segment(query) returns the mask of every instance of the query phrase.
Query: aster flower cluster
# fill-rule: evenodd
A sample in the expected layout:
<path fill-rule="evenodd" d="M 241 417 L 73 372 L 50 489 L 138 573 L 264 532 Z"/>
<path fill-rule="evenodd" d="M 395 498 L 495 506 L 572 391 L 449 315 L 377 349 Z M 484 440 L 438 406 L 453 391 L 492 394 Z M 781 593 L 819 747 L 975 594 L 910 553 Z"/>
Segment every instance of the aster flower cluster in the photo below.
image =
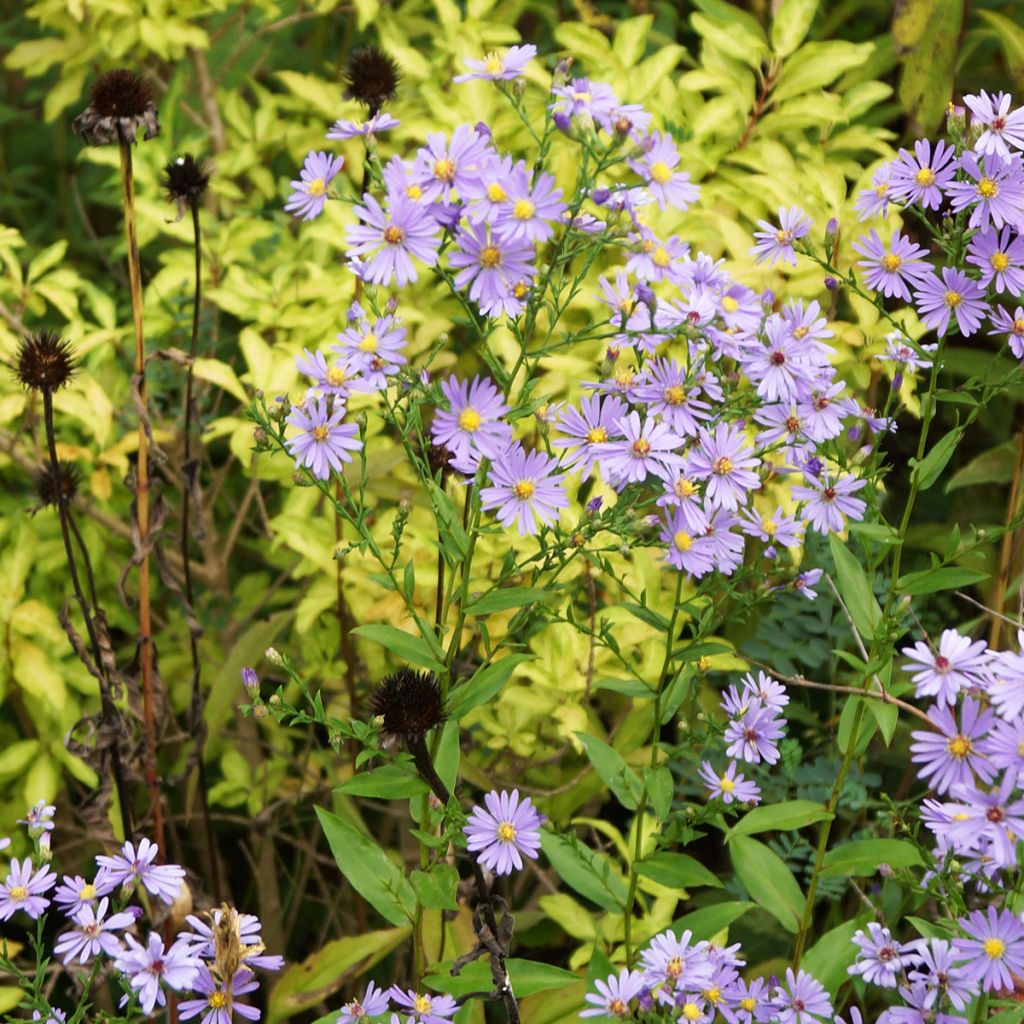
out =
<path fill-rule="evenodd" d="M 365 1019 L 379 1017 L 393 1010 L 391 1018 L 392 1024 L 402 1024 L 403 1016 L 406 1024 L 450 1024 L 451 1019 L 459 1008 L 458 1002 L 450 995 L 433 993 L 427 994 L 395 985 L 383 990 L 371 981 L 363 995 L 345 1004 L 337 1018 L 337 1024 L 358 1024 Z"/>
<path fill-rule="evenodd" d="M 626 969 L 594 983 L 597 991 L 584 996 L 589 1006 L 581 1012 L 580 1017 L 634 1019 L 654 1014 L 671 1016 L 675 1021 L 708 1024 L 720 1014 L 729 1024 L 751 1024 L 755 1021 L 778 1024 L 809 1024 L 832 1019 L 832 1003 L 824 987 L 808 971 L 787 969 L 785 980 L 759 978 L 744 980 L 739 973 L 745 962 L 739 955 L 740 944 L 723 947 L 704 940 L 694 941 L 690 930 L 677 934 L 672 930 L 657 934 L 641 952 L 639 969 Z"/>

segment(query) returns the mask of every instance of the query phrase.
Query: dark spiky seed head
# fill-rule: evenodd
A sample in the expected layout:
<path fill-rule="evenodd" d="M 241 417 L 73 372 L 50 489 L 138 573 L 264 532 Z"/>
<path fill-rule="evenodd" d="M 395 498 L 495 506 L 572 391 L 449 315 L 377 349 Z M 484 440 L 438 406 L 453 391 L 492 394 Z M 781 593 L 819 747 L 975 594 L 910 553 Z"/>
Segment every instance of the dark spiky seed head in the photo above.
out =
<path fill-rule="evenodd" d="M 143 117 L 153 102 L 153 94 L 150 86 L 142 77 L 127 69 L 117 69 L 100 75 L 93 85 L 90 96 L 90 106 L 102 117 Z"/>
<path fill-rule="evenodd" d="M 383 678 L 370 696 L 369 705 L 372 716 L 383 718 L 381 731 L 385 739 L 393 742 L 422 736 L 445 721 L 446 714 L 438 681 L 433 673 L 416 671 L 406 667 Z"/>
<path fill-rule="evenodd" d="M 59 505 L 61 491 L 67 502 L 73 501 L 78 492 L 82 478 L 77 466 L 67 461 L 60 461 L 56 467 L 49 461 L 37 470 L 34 477 L 34 487 L 38 503 L 37 508 L 42 508 Z"/>
<path fill-rule="evenodd" d="M 22 342 L 18 352 L 16 376 L 23 386 L 49 393 L 57 391 L 71 379 L 77 367 L 70 344 L 61 338 L 57 332 L 47 330 L 30 336 Z"/>
<path fill-rule="evenodd" d="M 426 450 L 426 458 L 431 474 L 435 479 L 440 471 L 442 483 L 446 482 L 453 471 L 451 464 L 453 454 L 448 447 L 444 445 L 430 444 Z"/>
<path fill-rule="evenodd" d="M 371 115 L 376 114 L 386 102 L 394 98 L 401 76 L 401 72 L 394 58 L 382 48 L 371 45 L 354 50 L 349 57 L 344 74 L 345 94 L 348 98 L 356 99 L 367 106 Z"/>
<path fill-rule="evenodd" d="M 187 154 L 178 156 L 165 165 L 163 178 L 161 183 L 169 199 L 176 204 L 190 206 L 201 201 L 209 183 L 211 172 L 205 163 L 196 160 L 193 156 Z"/>

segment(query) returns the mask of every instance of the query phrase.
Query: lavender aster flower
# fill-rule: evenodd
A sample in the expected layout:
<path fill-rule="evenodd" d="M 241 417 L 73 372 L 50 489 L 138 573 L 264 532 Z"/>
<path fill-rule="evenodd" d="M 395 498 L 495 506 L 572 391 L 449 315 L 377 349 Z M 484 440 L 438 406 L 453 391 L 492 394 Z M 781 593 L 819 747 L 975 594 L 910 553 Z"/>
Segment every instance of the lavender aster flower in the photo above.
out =
<path fill-rule="evenodd" d="M 1024 975 L 1024 927 L 1019 916 L 1006 909 L 998 911 L 990 905 L 985 913 L 977 909 L 958 921 L 968 938 L 955 940 L 954 945 L 970 977 L 979 983 L 983 991 L 1002 990 L 1014 990 L 1013 974 Z"/>
<path fill-rule="evenodd" d="M 343 462 L 350 462 L 352 458 L 351 452 L 360 450 L 364 443 L 357 437 L 358 429 L 356 424 L 344 424 L 345 406 L 339 402 L 334 403 L 333 411 L 329 410 L 327 398 L 321 396 L 307 401 L 306 408 L 296 405 L 287 419 L 288 424 L 299 429 L 302 433 L 288 439 L 286 443 L 289 451 L 299 465 L 308 467 L 315 477 L 322 480 L 329 479 L 332 470 L 341 473 Z"/>
<path fill-rule="evenodd" d="M 638 412 L 632 412 L 618 421 L 618 432 L 623 435 L 623 440 L 613 440 L 606 443 L 599 457 L 599 462 L 602 472 L 612 485 L 618 488 L 628 483 L 643 482 L 649 473 L 667 481 L 673 469 L 682 469 L 682 458 L 674 451 L 683 445 L 683 439 L 671 431 L 666 424 L 657 422 L 651 417 L 642 422 Z"/>
<path fill-rule="evenodd" d="M 510 793 L 491 791 L 484 796 L 485 809 L 477 805 L 471 813 L 463 830 L 467 836 L 469 852 L 476 854 L 480 865 L 500 876 L 523 868 L 522 854 L 531 859 L 537 859 L 540 846 L 540 827 L 546 819 L 537 811 L 529 797 L 520 798 L 517 789 Z"/>
<path fill-rule="evenodd" d="M 580 1012 L 580 1017 L 610 1016 L 617 1018 L 624 1018 L 631 1015 L 630 1002 L 638 996 L 645 987 L 645 980 L 642 972 L 623 968 L 618 975 L 610 975 L 606 981 L 595 979 L 596 994 L 588 992 L 585 996 L 585 1000 L 592 1005 Z"/>
<path fill-rule="evenodd" d="M 903 648 L 902 654 L 911 660 L 911 664 L 904 666 L 905 671 L 911 672 L 917 697 L 933 697 L 939 705 L 950 705 L 954 703 L 956 695 L 961 689 L 984 688 L 989 658 L 984 640 L 973 642 L 953 629 L 945 629 L 941 635 L 937 652 L 920 640 L 912 646 Z"/>
<path fill-rule="evenodd" d="M 654 132 L 644 143 L 645 152 L 642 160 L 629 160 L 630 167 L 645 180 L 649 191 L 662 210 L 671 206 L 684 211 L 699 197 L 700 189 L 691 183 L 689 173 L 676 169 L 680 161 L 680 157 L 671 134 Z"/>
<path fill-rule="evenodd" d="M 913 947 L 905 946 L 894 940 L 889 929 L 871 921 L 867 926 L 867 934 L 859 929 L 852 938 L 853 943 L 859 947 L 856 962 L 847 969 L 849 974 L 862 976 L 867 983 L 886 988 L 896 988 L 901 974 L 909 967 L 919 963 L 919 957 Z"/>
<path fill-rule="evenodd" d="M 57 875 L 45 864 L 35 871 L 30 859 L 26 857 L 24 860 L 12 859 L 9 872 L 0 888 L 0 921 L 9 920 L 17 911 L 22 910 L 32 919 L 36 919 L 49 907 L 50 900 L 43 895 L 55 885 Z"/>
<path fill-rule="evenodd" d="M 708 761 L 703 761 L 699 771 L 711 798 L 719 798 L 727 805 L 736 802 L 756 804 L 760 802 L 760 788 L 752 781 L 746 780 L 742 773 L 738 774 L 736 761 L 730 761 L 726 771 L 721 774 L 717 773 Z"/>
<path fill-rule="evenodd" d="M 294 180 L 290 183 L 293 191 L 283 208 L 304 220 L 313 220 L 323 212 L 328 198 L 329 185 L 341 170 L 344 164 L 343 157 L 333 157 L 324 151 L 308 153 L 299 180 Z"/>
<path fill-rule="evenodd" d="M 400 121 L 384 111 L 379 111 L 366 121 L 360 123 L 349 121 L 337 120 L 325 136 L 332 140 L 345 140 L 355 137 L 369 138 L 399 126 Z"/>
<path fill-rule="evenodd" d="M 204 960 L 213 961 L 216 956 L 216 938 L 212 926 L 195 915 L 187 915 L 186 920 L 194 930 L 190 932 L 181 932 L 179 938 L 188 942 L 190 954 Z M 262 947 L 261 922 L 257 916 L 249 914 L 237 914 L 236 921 L 238 938 L 243 947 Z M 262 953 L 256 954 L 254 948 L 246 951 L 243 964 L 248 968 L 257 968 L 274 971 L 279 970 L 284 966 L 284 958 L 279 955 Z M 220 909 L 212 911 L 213 924 L 219 925 L 225 912 Z"/>
<path fill-rule="evenodd" d="M 987 156 L 998 156 L 1006 163 L 1013 157 L 1009 146 L 1024 150 L 1024 109 L 1010 110 L 1012 99 L 1010 94 L 1001 92 L 992 96 L 982 89 L 978 95 L 964 95 L 964 104 L 972 111 L 972 125 L 984 128 L 974 146 L 975 152 Z"/>
<path fill-rule="evenodd" d="M 753 470 L 760 464 L 739 428 L 726 423 L 720 423 L 713 433 L 705 429 L 700 430 L 698 447 L 691 453 L 688 463 L 688 471 L 694 478 L 707 480 L 705 496 L 712 506 L 734 511 L 747 500 L 748 492 L 760 486 L 758 476 Z"/>
<path fill-rule="evenodd" d="M 865 280 L 868 286 L 888 297 L 898 296 L 909 303 L 911 296 L 907 283 L 908 279 L 915 282 L 931 272 L 931 266 L 922 258 L 928 255 L 927 250 L 913 243 L 898 231 L 894 232 L 889 248 L 884 245 L 876 232 L 872 230 L 852 245 L 853 249 L 867 258 L 858 262 L 858 266 L 866 268 Z"/>
<path fill-rule="evenodd" d="M 314 381 L 314 386 L 322 393 L 348 399 L 356 372 L 347 361 L 339 359 L 332 360 L 329 365 L 323 352 L 312 352 L 308 349 L 303 349 L 303 356 L 296 359 L 296 368 Z"/>
<path fill-rule="evenodd" d="M 981 166 L 974 154 L 968 152 L 961 155 L 960 168 L 969 176 L 969 180 L 950 183 L 946 190 L 954 213 L 970 208 L 972 212 L 968 223 L 971 228 L 988 229 L 990 222 L 999 229 L 1008 223 L 1019 228 L 1024 226 L 1024 177 L 1019 156 L 1005 164 L 988 160 L 994 166 Z"/>
<path fill-rule="evenodd" d="M 186 943 L 180 940 L 165 950 L 163 940 L 157 932 L 151 932 L 144 947 L 129 932 L 123 936 L 129 948 L 122 951 L 114 962 L 114 967 L 129 979 L 131 988 L 137 993 L 144 1014 L 151 1014 L 156 1005 L 166 1006 L 164 987 L 177 991 L 191 988 L 202 965 L 200 961 L 189 955 Z"/>
<path fill-rule="evenodd" d="M 817 596 L 816 592 L 813 588 L 817 585 L 823 574 L 823 570 L 819 569 L 812 569 L 799 573 L 792 583 L 793 589 L 801 594 L 806 598 L 813 601 Z"/>
<path fill-rule="evenodd" d="M 776 741 L 783 736 L 785 731 L 783 723 L 778 720 L 776 709 L 765 707 L 758 699 L 750 701 L 742 715 L 730 723 L 723 736 L 728 745 L 725 752 L 731 757 L 737 757 L 749 763 L 758 763 L 763 760 L 769 764 L 774 764 L 780 759 Z"/>
<path fill-rule="evenodd" d="M 353 207 L 362 223 L 346 227 L 345 235 L 349 256 L 361 258 L 370 255 L 369 262 L 359 264 L 360 277 L 372 283 L 387 285 L 394 279 L 400 287 L 418 279 L 417 272 L 412 260 L 414 256 L 429 266 L 435 265 L 440 244 L 438 224 L 423 207 L 404 195 L 390 195 L 386 212 L 373 196 L 367 193 L 363 197 L 364 205 Z"/>
<path fill-rule="evenodd" d="M 823 534 L 842 531 L 845 526 L 844 516 L 857 521 L 862 519 L 866 508 L 865 501 L 851 496 L 866 485 L 866 481 L 849 476 L 836 479 L 824 472 L 818 477 L 805 474 L 806 485 L 797 485 L 792 488 L 793 499 L 807 503 L 801 511 L 801 518 L 809 522 L 816 531 Z"/>
<path fill-rule="evenodd" d="M 943 188 L 954 179 L 956 171 L 955 148 L 941 141 L 936 142 L 933 153 L 931 141 L 924 139 L 916 141 L 913 154 L 901 148 L 898 160 L 892 165 L 890 196 L 912 204 L 916 203 L 924 209 L 938 210 L 943 200 Z"/>
<path fill-rule="evenodd" d="M 203 998 L 180 1001 L 178 1005 L 179 1020 L 188 1020 L 203 1014 L 200 1024 L 231 1024 L 234 1013 L 250 1021 L 257 1021 L 261 1015 L 259 1009 L 239 1001 L 239 997 L 258 990 L 259 986 L 253 973 L 245 968 L 238 969 L 227 983 L 215 977 L 208 966 L 202 965 L 190 987 Z"/>
<path fill-rule="evenodd" d="M 414 166 L 413 179 L 422 189 L 424 198 L 428 203 L 440 198 L 450 202 L 453 191 L 461 195 L 466 193 L 467 186 L 479 180 L 482 171 L 491 151 L 487 137 L 467 123 L 456 128 L 449 143 L 443 132 L 430 133 L 427 137 L 427 144 L 418 151 Z"/>
<path fill-rule="evenodd" d="M 980 284 L 958 269 L 947 267 L 941 269 L 941 278 L 934 274 L 920 279 L 914 297 L 919 312 L 926 326 L 937 331 L 942 335 L 946 332 L 951 315 L 955 314 L 959 331 L 965 338 L 970 337 L 979 329 L 983 318 L 989 307 L 984 300 L 984 290 Z"/>
<path fill-rule="evenodd" d="M 780 714 L 783 708 L 790 703 L 790 698 L 786 689 L 782 683 L 759 671 L 756 679 L 749 673 L 744 676 L 741 681 L 746 695 L 761 700 L 765 707 L 776 709 Z"/>
<path fill-rule="evenodd" d="M 447 447 L 453 454 L 455 467 L 466 472 L 474 473 L 481 455 L 493 459 L 501 455 L 509 447 L 512 437 L 512 428 L 500 419 L 510 411 L 491 379 L 476 376 L 470 384 L 453 376 L 441 383 L 441 390 L 449 405 L 449 410 L 439 409 L 435 412 L 431 433 L 432 440 L 435 445 Z"/>
<path fill-rule="evenodd" d="M 933 938 L 915 943 L 918 960 L 916 968 L 907 975 L 912 983 L 922 983 L 931 991 L 933 1002 L 945 996 L 956 1009 L 962 1010 L 977 996 L 978 986 L 964 967 L 956 964 L 958 958 L 953 944 L 946 940 Z"/>
<path fill-rule="evenodd" d="M 340 1014 L 336 1020 L 336 1024 L 358 1024 L 366 1018 L 381 1015 L 388 1010 L 390 1002 L 389 991 L 380 989 L 371 979 L 365 993 L 361 999 L 354 999 L 343 1006 Z"/>
<path fill-rule="evenodd" d="M 887 163 L 878 167 L 874 173 L 871 188 L 859 190 L 855 205 L 855 209 L 858 214 L 858 219 L 862 221 L 886 215 L 890 197 L 890 189 L 892 174 L 892 165 Z"/>
<path fill-rule="evenodd" d="M 98 897 L 96 886 L 88 882 L 81 876 L 63 876 L 62 884 L 57 887 L 54 893 L 54 902 L 63 907 L 66 917 L 73 918 L 84 907 L 90 907 L 94 905 Z"/>
<path fill-rule="evenodd" d="M 829 997 L 823 986 L 813 976 L 802 970 L 795 976 L 791 967 L 786 970 L 786 986 L 777 989 L 771 1004 L 779 1024 L 816 1024 L 815 1018 L 831 1017 L 833 1011 Z"/>
<path fill-rule="evenodd" d="M 469 284 L 469 297 L 477 303 L 483 316 L 494 316 L 502 314 L 515 317 L 523 310 L 522 297 L 515 294 L 514 287 L 518 282 L 531 281 L 537 272 L 530 262 L 534 254 L 533 242 L 523 239 L 513 239 L 495 233 L 485 226 L 472 224 L 458 230 L 455 239 L 457 248 L 449 255 L 449 267 L 459 270 L 454 279 L 455 287 L 464 288 Z"/>
<path fill-rule="evenodd" d="M 1006 309 L 998 306 L 990 318 L 990 325 L 992 329 L 987 333 L 992 334 L 1007 333 L 1007 341 L 1012 352 L 1017 359 L 1024 359 L 1024 307 L 1017 306 L 1012 316 Z"/>
<path fill-rule="evenodd" d="M 932 367 L 932 360 L 926 357 L 937 351 L 938 344 L 917 344 L 916 348 L 912 347 L 897 333 L 893 332 L 886 337 L 887 347 L 885 352 L 877 357 L 880 361 L 891 361 L 899 363 L 905 370 L 913 372 L 919 369 L 924 369 Z"/>
<path fill-rule="evenodd" d="M 491 485 L 481 489 L 482 509 L 498 509 L 496 517 L 503 526 L 508 527 L 515 523 L 520 535 L 533 535 L 539 532 L 539 523 L 552 524 L 557 521 L 557 509 L 568 507 L 569 500 L 564 487 L 564 474 L 556 473 L 557 460 L 539 451 L 527 452 L 517 443 L 494 460 L 489 477 Z"/>
<path fill-rule="evenodd" d="M 503 57 L 495 52 L 488 52 L 484 60 L 464 59 L 465 65 L 473 70 L 468 73 L 461 74 L 452 79 L 456 84 L 475 79 L 494 81 L 509 81 L 524 76 L 526 65 L 536 56 L 537 48 L 532 44 L 512 46 Z"/>
<path fill-rule="evenodd" d="M 768 982 L 763 978 L 756 978 L 748 983 L 742 979 L 738 979 L 729 986 L 726 997 L 720 1004 L 718 1009 L 729 1024 L 752 1024 L 756 1021 L 761 1021 L 766 1013 L 772 1013 L 767 1003 L 769 998 Z M 852 1024 L 861 1024 L 861 1020 L 855 1019 Z"/>
<path fill-rule="evenodd" d="M 968 1024 L 963 1017 L 935 1011 L 935 991 L 919 982 L 907 986 L 900 986 L 898 991 L 905 1005 L 892 1006 L 877 1017 L 876 1024 Z"/>
<path fill-rule="evenodd" d="M 756 254 L 756 263 L 768 260 L 771 267 L 780 259 L 796 267 L 797 261 L 793 243 L 808 234 L 812 225 L 810 220 L 799 207 L 794 206 L 787 209 L 783 208 L 779 209 L 779 227 L 765 220 L 758 221 L 759 231 L 754 232 L 754 238 L 758 240 L 750 252 Z"/>
<path fill-rule="evenodd" d="M 584 478 L 598 459 L 600 451 L 599 446 L 607 442 L 618 433 L 618 422 L 627 412 L 627 405 L 616 396 L 591 395 L 582 397 L 579 410 L 569 407 L 563 413 L 559 422 L 559 429 L 568 436 L 552 440 L 552 446 L 559 449 L 576 448 L 571 456 L 570 465 L 579 469 Z"/>
<path fill-rule="evenodd" d="M 18 819 L 18 823 L 28 826 L 30 834 L 36 835 L 53 830 L 54 824 L 52 819 L 56 809 L 55 805 L 49 805 L 43 800 L 39 800 L 27 813 L 26 819 Z"/>
<path fill-rule="evenodd" d="M 550 222 L 560 220 L 568 205 L 562 201 L 562 190 L 555 187 L 555 178 L 549 174 L 540 172 L 532 183 L 524 163 L 520 160 L 507 180 L 507 192 L 506 201 L 500 205 L 492 222 L 496 232 L 503 240 L 516 241 L 543 242 L 552 237 L 554 230 Z M 533 251 L 524 249 L 526 261 L 532 257 Z"/>
<path fill-rule="evenodd" d="M 122 950 L 121 942 L 114 933 L 134 925 L 135 915 L 129 911 L 115 913 L 104 921 L 109 905 L 108 897 L 103 897 L 95 909 L 89 904 L 84 905 L 73 917 L 76 927 L 60 936 L 55 944 L 54 951 L 57 955 L 62 955 L 65 966 L 76 958 L 83 964 L 101 952 L 111 958 L 118 956 Z"/>
<path fill-rule="evenodd" d="M 372 323 L 362 319 L 337 335 L 340 344 L 332 347 L 359 378 L 353 385 L 357 390 L 385 390 L 389 383 L 388 378 L 397 374 L 401 365 L 407 364 L 407 358 L 400 351 L 406 347 L 406 329 L 394 316 L 388 314 Z"/>
<path fill-rule="evenodd" d="M 398 1007 L 406 1009 L 409 1013 L 406 1019 L 406 1024 L 449 1024 L 451 1018 L 458 1009 L 458 1005 L 451 995 L 421 995 L 412 990 L 404 990 L 395 985 L 389 991 L 390 997 Z"/>
<path fill-rule="evenodd" d="M 647 404 L 649 413 L 661 416 L 670 429 L 683 436 L 695 436 L 699 429 L 699 422 L 709 418 L 711 406 L 697 398 L 700 392 L 687 379 L 687 370 L 673 359 L 654 359 L 647 368 L 647 382 L 636 390 L 636 399 Z"/>
<path fill-rule="evenodd" d="M 1009 227 L 1004 227 L 1001 232 L 991 229 L 975 234 L 969 242 L 967 262 L 979 267 L 981 271 L 981 284 L 986 287 L 993 282 L 997 291 L 1018 294 L 1024 291 L 1024 237 L 1017 234 Z"/>
<path fill-rule="evenodd" d="M 667 548 L 666 559 L 675 568 L 699 579 L 715 568 L 712 545 L 706 538 L 708 523 L 704 515 L 695 508 L 680 506 L 669 510 L 660 532 L 660 538 Z"/>
<path fill-rule="evenodd" d="M 981 703 L 966 697 L 961 708 L 961 724 L 958 729 L 953 713 L 948 706 L 940 704 L 930 710 L 928 716 L 938 731 L 926 730 L 913 732 L 912 737 L 916 742 L 911 745 L 912 761 L 923 765 L 918 774 L 924 780 L 931 778 L 931 785 L 939 796 L 949 791 L 953 786 L 971 783 L 975 775 L 983 782 L 988 782 L 996 775 L 995 768 L 986 757 L 983 739 L 991 728 L 995 717 L 993 710 L 983 710 Z"/>

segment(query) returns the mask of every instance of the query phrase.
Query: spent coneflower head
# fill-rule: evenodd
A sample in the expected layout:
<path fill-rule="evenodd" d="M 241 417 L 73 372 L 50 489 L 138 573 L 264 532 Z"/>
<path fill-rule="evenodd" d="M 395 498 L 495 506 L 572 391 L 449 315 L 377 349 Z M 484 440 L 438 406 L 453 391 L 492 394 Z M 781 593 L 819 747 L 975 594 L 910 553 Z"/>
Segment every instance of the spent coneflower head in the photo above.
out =
<path fill-rule="evenodd" d="M 76 497 L 82 478 L 81 471 L 72 463 L 62 460 L 56 466 L 49 462 L 42 465 L 34 474 L 34 489 L 37 500 L 36 506 L 32 509 L 33 513 L 47 507 L 59 507 L 62 493 L 65 501 L 69 503 Z"/>
<path fill-rule="evenodd" d="M 177 156 L 166 164 L 161 184 L 169 200 L 177 206 L 179 221 L 186 211 L 201 203 L 211 176 L 211 170 L 203 161 L 197 161 L 192 155 L 187 154 Z"/>
<path fill-rule="evenodd" d="M 18 352 L 15 375 L 24 387 L 52 394 L 69 382 L 77 367 L 70 344 L 55 331 L 45 330 L 39 333 L 31 335 L 22 342 Z"/>
<path fill-rule="evenodd" d="M 380 731 L 383 746 L 388 750 L 403 741 L 407 744 L 424 736 L 427 732 L 443 723 L 447 717 L 438 681 L 433 673 L 421 672 L 405 667 L 383 678 L 370 696 L 369 707 L 372 715 L 382 720 Z"/>
<path fill-rule="evenodd" d="M 394 98 L 401 75 L 397 62 L 388 52 L 374 45 L 369 45 L 355 50 L 350 54 L 344 74 L 345 96 L 365 104 L 371 115 L 376 115 L 384 104 Z"/>
<path fill-rule="evenodd" d="M 118 69 L 101 74 L 93 84 L 88 107 L 72 123 L 72 131 L 82 136 L 89 145 L 107 144 L 120 141 L 131 144 L 135 142 L 139 126 L 143 127 L 145 141 L 155 137 L 160 131 L 158 112 L 153 99 L 152 89 L 145 79 L 128 69 Z"/>

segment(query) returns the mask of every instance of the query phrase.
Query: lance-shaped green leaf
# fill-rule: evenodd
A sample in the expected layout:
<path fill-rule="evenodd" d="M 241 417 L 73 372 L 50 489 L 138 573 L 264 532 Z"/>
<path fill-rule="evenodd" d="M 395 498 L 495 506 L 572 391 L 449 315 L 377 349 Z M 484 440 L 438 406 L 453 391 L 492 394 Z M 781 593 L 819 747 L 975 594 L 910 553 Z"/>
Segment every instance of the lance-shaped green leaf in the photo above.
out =
<path fill-rule="evenodd" d="M 923 863 L 919 849 L 909 841 L 894 839 L 867 839 L 849 842 L 833 848 L 827 852 L 823 862 L 822 875 L 863 876 L 876 874 L 882 864 L 892 867 L 920 867 Z"/>
<path fill-rule="evenodd" d="M 601 740 L 583 732 L 574 733 L 582 743 L 591 762 L 601 780 L 608 786 L 622 805 L 628 809 L 635 810 L 638 806 L 644 791 L 643 783 L 616 750 Z"/>
<path fill-rule="evenodd" d="M 606 856 L 590 849 L 578 841 L 546 830 L 541 831 L 541 843 L 544 854 L 561 879 L 578 893 L 604 909 L 614 913 L 622 913 L 628 900 L 626 886 L 614 869 L 612 861 Z"/>
<path fill-rule="evenodd" d="M 443 667 L 428 644 L 420 637 L 415 636 L 393 626 L 381 624 L 368 624 L 354 628 L 351 632 L 355 635 L 363 637 L 381 645 L 394 654 L 402 661 L 423 667 L 435 672 L 443 672 Z"/>
<path fill-rule="evenodd" d="M 449 699 L 449 712 L 452 718 L 458 719 L 468 711 L 487 702 L 498 694 L 511 677 L 516 667 L 524 662 L 532 659 L 534 655 L 524 654 L 512 654 L 498 661 L 482 667 L 465 683 L 460 685 L 451 692 Z"/>
<path fill-rule="evenodd" d="M 730 854 L 737 877 L 755 902 L 775 917 L 786 930 L 795 934 L 798 930 L 804 905 L 804 898 L 799 885 L 790 870 L 777 854 L 767 846 L 749 837 L 735 837 L 730 844 Z"/>
<path fill-rule="evenodd" d="M 792 831 L 833 817 L 821 803 L 805 800 L 793 800 L 754 808 L 738 821 L 726 834 L 727 841 L 738 837 L 776 830 L 781 831 Z"/>

